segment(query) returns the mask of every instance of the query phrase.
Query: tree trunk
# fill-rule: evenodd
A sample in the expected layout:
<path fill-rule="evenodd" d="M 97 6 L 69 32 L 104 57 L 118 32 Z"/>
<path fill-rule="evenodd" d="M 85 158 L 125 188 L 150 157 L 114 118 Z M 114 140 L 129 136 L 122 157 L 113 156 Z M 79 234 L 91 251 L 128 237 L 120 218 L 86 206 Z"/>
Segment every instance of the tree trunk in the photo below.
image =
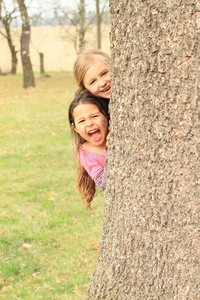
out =
<path fill-rule="evenodd" d="M 79 16 L 80 22 L 79 39 L 79 53 L 82 53 L 84 51 L 85 47 L 85 30 L 86 32 L 85 25 L 85 0 L 80 0 L 79 7 Z"/>
<path fill-rule="evenodd" d="M 100 4 L 99 1 L 100 0 L 96 0 L 96 18 L 97 34 L 97 48 L 100 49 L 101 49 L 101 20 L 102 16 L 101 16 L 99 4 Z"/>
<path fill-rule="evenodd" d="M 11 74 L 16 74 L 17 68 L 17 50 L 16 52 L 15 47 L 12 41 L 12 39 L 10 31 L 10 22 L 6 19 L 2 19 L 3 24 L 6 32 L 6 37 L 11 54 Z"/>
<path fill-rule="evenodd" d="M 39 53 L 40 59 L 40 73 L 42 76 L 45 72 L 44 67 L 44 54 L 43 53 Z"/>
<path fill-rule="evenodd" d="M 32 68 L 32 66 L 29 53 L 30 35 L 30 27 L 29 18 L 27 12 L 27 11 L 24 0 L 17 0 L 19 7 L 22 21 L 22 25 L 21 42 L 21 55 L 23 70 L 23 88 L 27 88 L 31 86 L 35 86 L 34 76 Z"/>
<path fill-rule="evenodd" d="M 111 22 L 112 86 L 112 94 L 110 108 L 111 118 L 109 144 L 108 178 L 105 205 L 104 225 L 99 256 L 86 299 L 112 299 L 121 300 L 170 299 L 190 300 L 199 299 L 200 273 L 199 221 L 200 175 L 200 72 L 200 24 L 199 20 L 200 3 L 196 0 L 174 1 L 154 0 L 148 1 L 134 0 L 110 0 Z"/>
<path fill-rule="evenodd" d="M 15 51 L 15 46 L 13 45 L 11 52 L 12 57 L 12 61 L 11 74 L 14 74 L 15 75 L 17 71 L 17 61 L 18 63 L 17 55 L 17 51 Z"/>
<path fill-rule="evenodd" d="M 16 74 L 17 68 L 17 52 L 13 43 L 11 34 L 10 30 L 10 26 L 12 19 L 12 15 L 10 14 L 8 14 L 4 17 L 2 17 L 2 11 L 1 6 L 3 1 L 1 0 L 0 1 L 0 19 L 3 24 L 6 33 L 5 36 L 2 32 L 2 34 L 7 40 L 8 44 L 11 54 L 11 74 Z"/>

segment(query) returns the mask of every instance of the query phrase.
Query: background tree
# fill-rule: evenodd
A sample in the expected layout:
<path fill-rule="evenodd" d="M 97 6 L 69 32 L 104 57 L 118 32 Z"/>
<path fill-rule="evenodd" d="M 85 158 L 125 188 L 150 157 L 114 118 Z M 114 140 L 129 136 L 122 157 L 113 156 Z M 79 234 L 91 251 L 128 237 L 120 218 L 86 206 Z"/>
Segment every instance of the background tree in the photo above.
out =
<path fill-rule="evenodd" d="M 18 3 L 21 16 L 22 24 L 21 41 L 21 57 L 23 68 L 23 88 L 27 88 L 31 86 L 35 86 L 34 74 L 33 73 L 31 61 L 29 53 L 30 36 L 31 30 L 29 21 L 29 17 L 27 11 L 26 5 L 24 0 L 17 0 Z"/>
<path fill-rule="evenodd" d="M 16 7 L 12 7 L 14 8 L 10 11 L 8 11 L 4 0 L 0 0 L 0 20 L 4 27 L 5 31 L 4 33 L 1 29 L 0 32 L 0 34 L 7 40 L 8 44 L 11 54 L 11 74 L 16 74 L 17 68 L 17 52 L 19 52 L 15 50 L 15 45 L 14 45 L 11 33 L 11 24 L 16 18 L 16 13 L 18 10 L 18 8 Z M 3 10 L 2 8 L 3 6 Z M 4 10 L 4 14 L 3 12 Z"/>
<path fill-rule="evenodd" d="M 97 35 L 95 35 L 94 40 L 98 39 L 97 40 L 97 48 L 101 48 L 101 28 L 102 22 L 108 22 L 108 11 L 106 11 L 108 2 L 108 0 L 105 0 L 102 4 L 100 0 L 95 0 L 96 11 L 88 8 L 88 7 L 84 0 L 79 0 L 75 9 L 71 9 L 68 7 L 64 7 L 59 4 L 54 6 L 54 23 L 56 19 L 56 22 L 61 25 L 64 30 L 64 34 L 62 34 L 63 40 L 70 41 L 74 44 L 74 48 L 77 54 L 83 52 L 87 44 L 86 38 L 85 37 L 87 32 L 91 29 L 90 25 L 96 25 L 97 30 L 96 31 Z"/>
<path fill-rule="evenodd" d="M 85 0 L 80 0 L 78 7 L 79 11 L 79 18 L 80 16 L 79 21 L 80 25 L 79 34 L 79 53 L 83 52 L 85 48 L 85 32 L 86 27 L 85 23 L 86 25 L 85 14 Z"/>
<path fill-rule="evenodd" d="M 96 16 L 97 32 L 97 48 L 100 49 L 101 49 L 101 22 L 102 18 L 101 16 L 99 4 L 99 0 L 96 0 Z"/>
<path fill-rule="evenodd" d="M 57 20 L 58 24 L 62 26 L 62 29 L 64 29 L 64 35 L 62 34 L 63 41 L 64 40 L 70 41 L 73 43 L 76 53 L 78 54 L 84 51 L 86 42 L 85 39 L 85 35 L 92 20 L 86 13 L 85 1 L 83 0 L 79 0 L 75 9 L 70 9 L 66 7 L 60 6 L 62 5 L 56 6 L 54 6 L 54 19 Z M 87 18 L 87 23 L 86 21 Z"/>
<path fill-rule="evenodd" d="M 194 0 L 176 1 L 155 0 L 151 1 L 129 0 L 110 0 L 112 63 L 112 96 L 110 108 L 111 118 L 109 145 L 109 167 L 103 232 L 99 256 L 86 299 L 199 299 L 199 288 L 200 284 L 199 267 L 200 257 L 199 238 L 200 152 L 200 89 L 199 85 L 200 75 L 200 32 L 199 19 L 200 3 Z"/>
<path fill-rule="evenodd" d="M 96 6 L 96 19 L 97 35 L 97 48 L 100 49 L 101 49 L 101 34 L 102 30 L 101 32 L 102 19 L 105 12 L 105 8 L 108 2 L 107 0 L 105 1 L 103 6 L 101 10 L 100 4 L 100 0 L 95 0 Z"/>

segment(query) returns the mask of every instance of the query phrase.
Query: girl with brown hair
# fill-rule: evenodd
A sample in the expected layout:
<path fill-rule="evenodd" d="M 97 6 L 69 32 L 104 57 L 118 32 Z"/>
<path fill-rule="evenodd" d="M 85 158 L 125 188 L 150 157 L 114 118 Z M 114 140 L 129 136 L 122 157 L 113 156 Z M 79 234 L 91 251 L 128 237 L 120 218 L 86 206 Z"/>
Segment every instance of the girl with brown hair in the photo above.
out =
<path fill-rule="evenodd" d="M 108 103 L 108 99 L 96 97 L 88 91 L 79 92 L 69 107 L 69 120 L 73 137 L 76 147 L 77 156 L 79 160 L 80 164 L 78 171 L 77 185 L 81 194 L 85 200 L 87 207 L 90 207 L 91 202 L 95 194 L 95 184 L 102 190 L 105 191 L 106 187 L 107 167 L 107 149 L 106 145 L 107 139 L 109 122 Z"/>

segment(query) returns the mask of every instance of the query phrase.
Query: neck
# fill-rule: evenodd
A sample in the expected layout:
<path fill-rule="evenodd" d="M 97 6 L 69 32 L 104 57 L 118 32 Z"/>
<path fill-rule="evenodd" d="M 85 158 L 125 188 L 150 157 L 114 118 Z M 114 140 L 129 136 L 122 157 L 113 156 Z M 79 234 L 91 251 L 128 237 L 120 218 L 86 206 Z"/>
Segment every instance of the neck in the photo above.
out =
<path fill-rule="evenodd" d="M 88 150 L 96 153 L 103 154 L 104 154 L 104 151 L 106 144 L 105 145 L 97 146 L 94 145 L 90 143 L 86 142 L 83 144 L 82 143 L 82 148 L 86 150 Z"/>

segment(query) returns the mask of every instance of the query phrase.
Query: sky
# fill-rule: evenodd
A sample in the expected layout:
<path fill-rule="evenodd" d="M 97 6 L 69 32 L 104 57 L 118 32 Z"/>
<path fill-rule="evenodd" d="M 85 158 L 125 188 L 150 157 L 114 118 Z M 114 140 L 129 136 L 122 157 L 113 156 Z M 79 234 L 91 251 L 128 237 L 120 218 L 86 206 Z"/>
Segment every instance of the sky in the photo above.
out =
<path fill-rule="evenodd" d="M 30 17 L 39 13 L 43 10 L 42 16 L 46 18 L 50 18 L 54 16 L 53 11 L 53 7 L 58 6 L 67 8 L 71 10 L 76 9 L 78 4 L 80 0 L 42 0 L 44 1 L 38 0 L 25 0 L 25 3 L 28 8 L 28 14 Z M 96 10 L 95 1 L 96 0 L 85 0 L 86 8 L 86 12 L 94 11 Z M 16 4 L 17 0 L 3 0 L 6 6 L 6 10 L 9 12 L 12 11 L 12 8 L 17 6 Z M 11 26 L 18 26 L 20 23 L 20 17 L 15 21 L 14 20 Z M 106 0 L 101 0 L 102 5 L 104 5 Z M 19 12 L 18 13 L 17 11 L 16 16 L 20 16 Z M 15 3 L 15 6 L 12 4 Z"/>
<path fill-rule="evenodd" d="M 45 1 L 37 0 L 25 0 L 25 3 L 28 9 L 28 13 L 29 17 L 33 16 L 38 15 L 42 16 L 43 20 L 47 20 L 46 21 L 50 20 L 55 17 L 54 16 L 54 11 L 53 7 L 63 7 L 70 10 L 76 9 L 78 4 L 80 0 L 43 0 Z M 96 10 L 95 0 L 85 0 L 86 8 L 86 12 L 88 13 L 92 11 L 95 12 Z M 16 7 L 16 0 L 4 0 L 2 1 L 6 4 L 6 8 L 7 12 L 11 12 L 13 7 Z M 20 13 L 16 12 L 15 16 L 17 17 L 15 21 L 14 19 L 11 25 L 12 27 L 16 27 L 21 26 L 21 20 Z M 32 24 L 33 26 L 37 25 L 36 26 L 44 24 L 42 20 L 40 23 L 41 18 L 37 19 L 38 18 L 35 18 Z M 107 8 L 108 6 L 108 0 L 99 0 L 103 7 L 104 6 L 106 1 L 107 1 Z M 15 6 L 13 6 L 13 3 L 15 3 Z M 1 28 L 2 24 L 0 24 Z"/>
<path fill-rule="evenodd" d="M 45 6 L 44 7 L 47 5 L 51 5 L 51 3 L 52 3 L 59 5 L 60 4 L 61 6 L 68 7 L 72 9 L 77 7 L 77 5 L 78 1 L 76 0 L 47 0 L 43 2 L 40 1 L 42 0 L 26 0 L 27 3 L 31 2 L 31 6 L 39 7 L 38 6 L 38 5 L 40 6 L 41 4 Z M 95 0 L 85 0 L 85 2 L 89 9 L 94 10 L 95 10 Z"/>
<path fill-rule="evenodd" d="M 30 6 L 32 10 L 36 10 L 40 7 L 43 6 L 44 8 L 51 7 L 53 3 L 57 5 L 59 5 L 59 4 L 64 7 L 68 7 L 71 9 L 73 9 L 77 7 L 77 2 L 78 4 L 79 0 L 47 0 L 43 1 L 39 0 L 25 0 L 25 4 L 28 6 Z M 88 10 L 95 10 L 95 0 L 85 0 Z M 13 6 L 13 1 L 17 2 L 15 1 L 17 0 L 6 0 L 5 2 L 7 7 L 10 8 Z M 102 0 L 102 2 L 103 4 L 105 0 Z"/>
<path fill-rule="evenodd" d="M 37 0 L 25 0 L 25 3 L 28 8 L 29 6 L 28 13 L 30 15 L 38 13 L 39 9 L 41 12 L 41 7 L 45 10 L 43 11 L 47 11 L 50 13 L 52 7 L 59 6 L 68 8 L 73 10 L 74 9 L 77 7 L 77 2 L 78 4 L 80 0 L 43 0 L 45 1 Z M 95 4 L 95 0 L 85 0 L 86 8 L 87 11 L 95 11 L 96 9 Z M 13 6 L 13 2 L 18 2 L 15 0 L 4 0 L 4 3 L 6 3 L 6 7 L 9 12 Z M 105 5 L 106 0 L 100 0 L 100 4 L 101 2 L 103 7 L 104 3 Z M 107 4 L 108 4 L 108 0 L 107 0 Z"/>

